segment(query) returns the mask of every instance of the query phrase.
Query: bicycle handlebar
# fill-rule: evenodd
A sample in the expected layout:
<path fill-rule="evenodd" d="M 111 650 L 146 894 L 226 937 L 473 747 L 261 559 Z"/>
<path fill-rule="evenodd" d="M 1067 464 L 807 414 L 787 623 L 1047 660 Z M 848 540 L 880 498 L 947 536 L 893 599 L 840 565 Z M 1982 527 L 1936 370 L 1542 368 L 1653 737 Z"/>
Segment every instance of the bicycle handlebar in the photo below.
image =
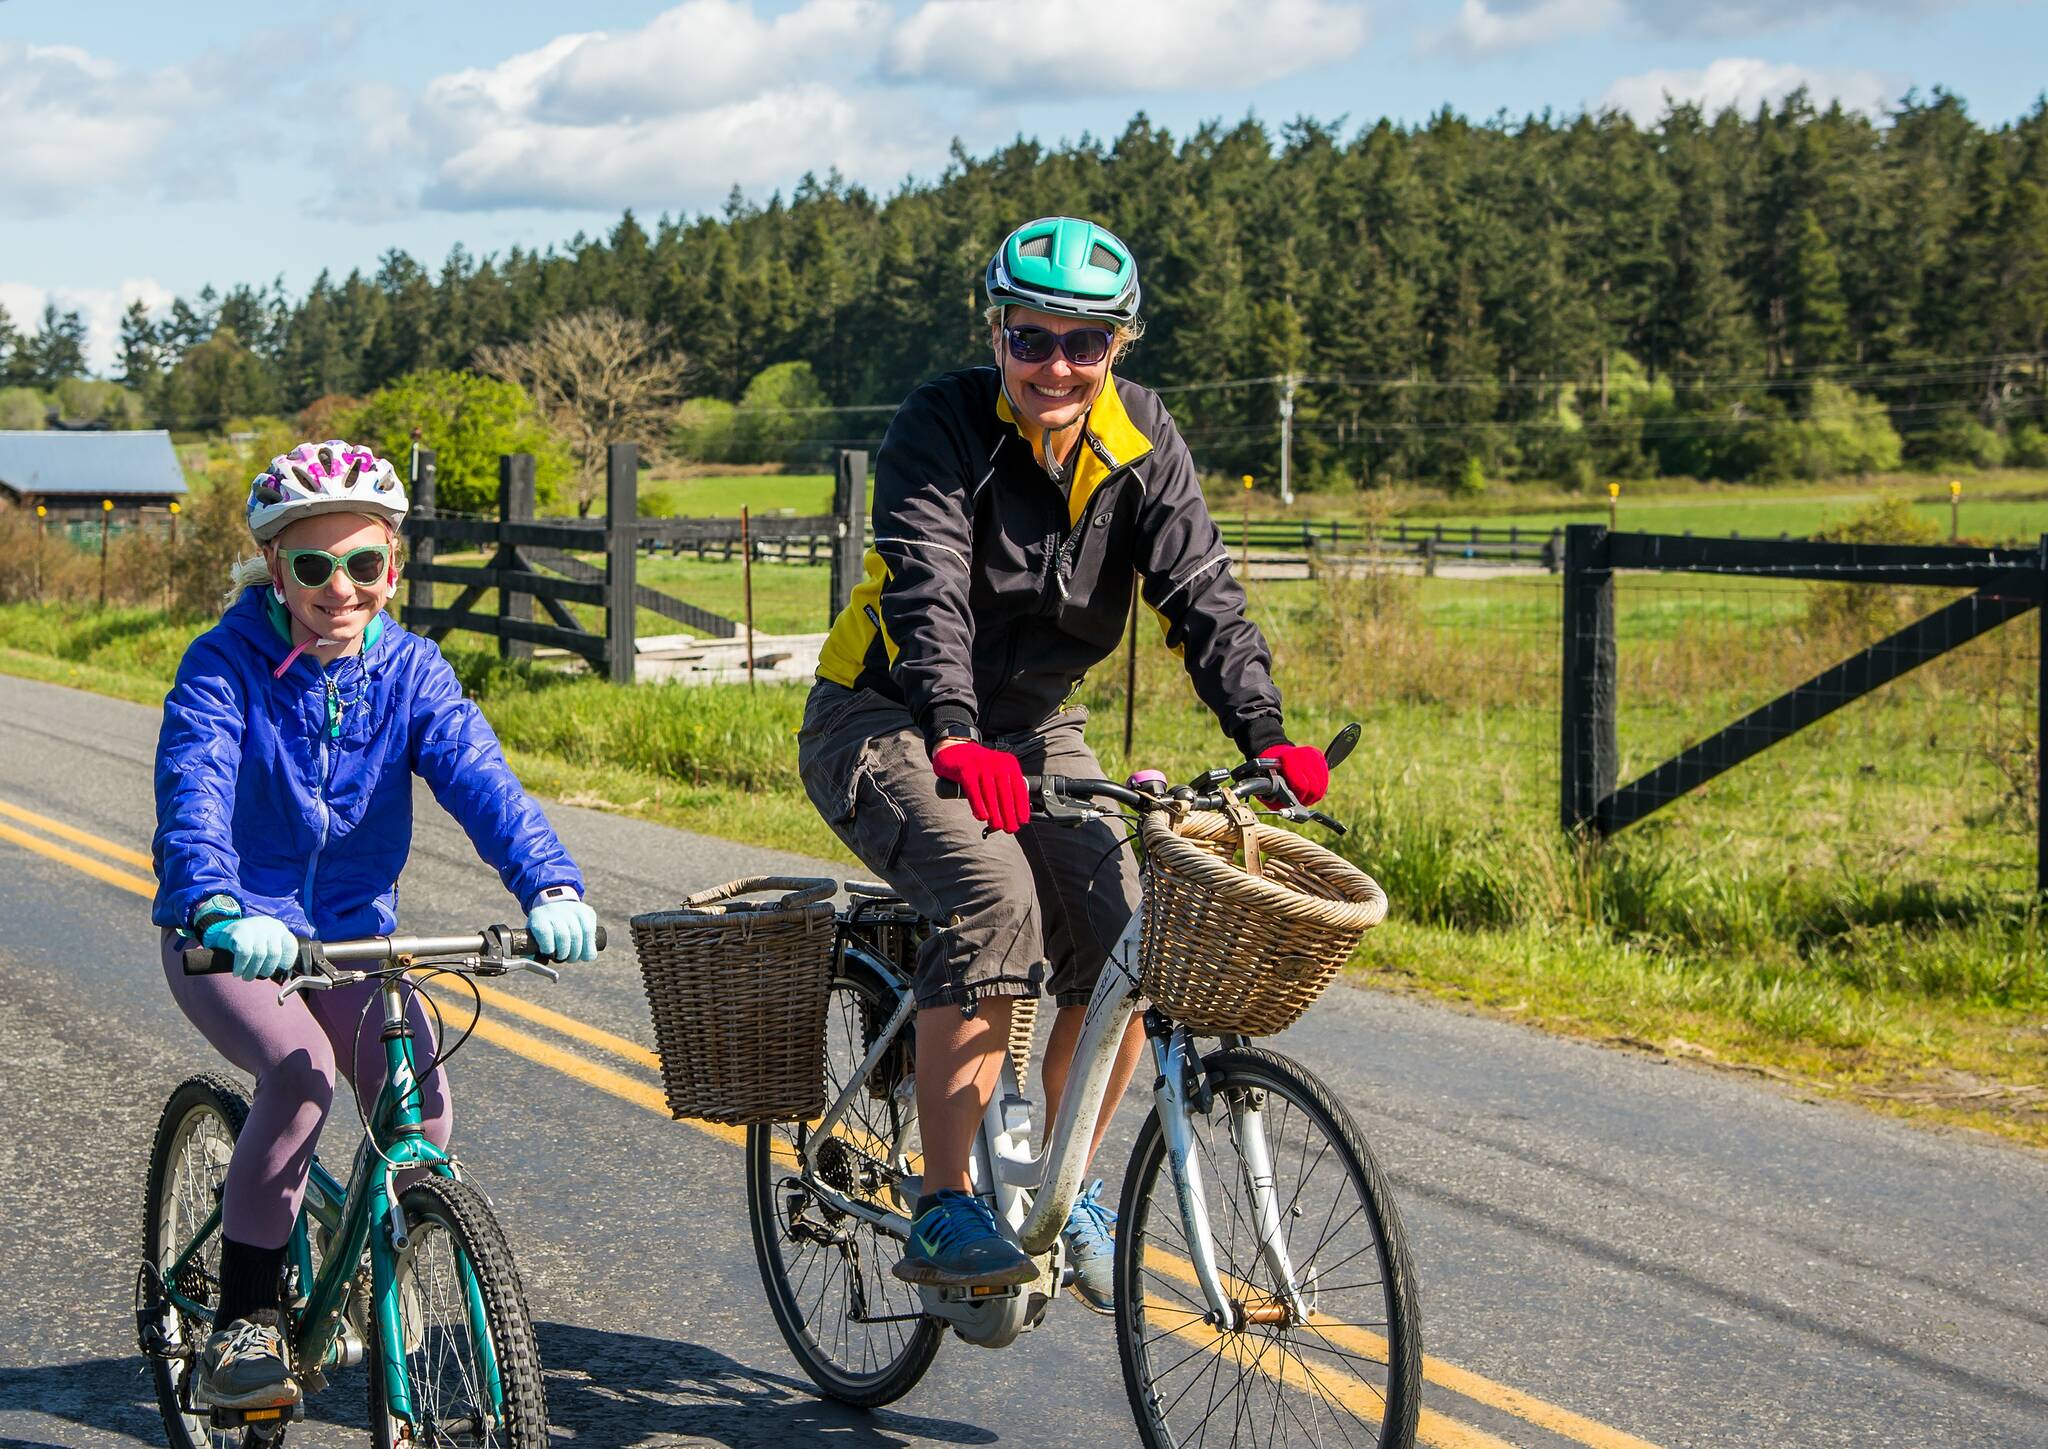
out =
<path fill-rule="evenodd" d="M 327 943 L 301 939 L 298 961 L 288 975 L 311 974 L 321 961 L 331 965 L 394 964 L 402 957 L 439 957 L 489 954 L 507 957 L 531 957 L 532 937 L 526 929 L 496 925 L 476 934 L 452 936 L 386 936 Z M 233 952 L 194 944 L 182 953 L 183 970 L 187 976 L 222 974 L 232 970 Z M 601 951 L 607 947 L 607 930 L 598 926 L 595 946 Z"/>

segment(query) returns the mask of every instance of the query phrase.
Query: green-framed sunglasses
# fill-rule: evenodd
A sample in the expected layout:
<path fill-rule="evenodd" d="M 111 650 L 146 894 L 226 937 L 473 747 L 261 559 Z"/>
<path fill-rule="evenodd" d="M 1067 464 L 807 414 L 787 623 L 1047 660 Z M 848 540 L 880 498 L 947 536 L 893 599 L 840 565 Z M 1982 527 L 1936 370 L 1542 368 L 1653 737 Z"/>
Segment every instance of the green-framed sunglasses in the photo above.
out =
<path fill-rule="evenodd" d="M 387 544 L 360 547 L 340 556 L 316 549 L 298 549 L 281 551 L 286 568 L 294 582 L 310 590 L 326 585 L 338 566 L 355 584 L 366 587 L 375 585 L 385 578 L 390 567 L 391 547 Z"/>

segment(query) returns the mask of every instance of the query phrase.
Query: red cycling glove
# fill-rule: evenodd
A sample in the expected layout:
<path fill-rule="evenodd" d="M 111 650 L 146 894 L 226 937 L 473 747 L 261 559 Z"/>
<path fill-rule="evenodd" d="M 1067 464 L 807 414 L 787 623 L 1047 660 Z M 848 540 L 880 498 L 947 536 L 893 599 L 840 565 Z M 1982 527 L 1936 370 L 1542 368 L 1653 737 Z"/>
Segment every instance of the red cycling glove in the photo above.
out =
<path fill-rule="evenodd" d="M 1314 805 L 1324 797 L 1329 787 L 1330 771 L 1327 759 L 1322 751 L 1316 747 L 1283 743 L 1261 751 L 1261 758 L 1273 759 L 1278 765 L 1281 777 L 1289 789 L 1303 805 Z"/>
<path fill-rule="evenodd" d="M 944 745 L 931 758 L 936 776 L 961 786 L 977 819 L 992 828 L 1015 834 L 1031 815 L 1029 795 L 1021 767 L 1016 755 L 966 739 Z"/>

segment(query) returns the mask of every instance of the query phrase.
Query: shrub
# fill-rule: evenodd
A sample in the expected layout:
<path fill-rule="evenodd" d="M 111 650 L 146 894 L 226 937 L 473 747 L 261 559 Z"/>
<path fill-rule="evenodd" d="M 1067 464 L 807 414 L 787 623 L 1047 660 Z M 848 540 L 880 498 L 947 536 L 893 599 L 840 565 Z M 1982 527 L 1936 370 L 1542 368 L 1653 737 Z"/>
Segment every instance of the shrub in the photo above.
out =
<path fill-rule="evenodd" d="M 2012 430 L 2009 441 L 2008 462 L 2014 466 L 2032 468 L 2048 468 L 2048 431 L 2035 424 L 2023 424 Z"/>
<path fill-rule="evenodd" d="M 1449 490 L 1453 496 L 1472 497 L 1484 493 L 1488 485 L 1485 466 L 1478 454 L 1467 454 L 1463 463 Z"/>
<path fill-rule="evenodd" d="M 32 389 L 24 387 L 0 388 L 0 430 L 42 430 L 46 425 L 47 404 L 41 394 Z"/>
<path fill-rule="evenodd" d="M 1910 588 L 1848 583 L 1824 583 L 1814 586 L 1808 602 L 1807 621 L 1809 629 L 1818 634 L 1862 640 L 1897 628 L 1917 592 Z M 1845 517 L 1831 521 L 1815 534 L 1816 539 L 1835 542 L 1933 545 L 1943 540 L 1940 525 L 1915 513 L 1906 498 L 1895 495 L 1873 501 Z"/>

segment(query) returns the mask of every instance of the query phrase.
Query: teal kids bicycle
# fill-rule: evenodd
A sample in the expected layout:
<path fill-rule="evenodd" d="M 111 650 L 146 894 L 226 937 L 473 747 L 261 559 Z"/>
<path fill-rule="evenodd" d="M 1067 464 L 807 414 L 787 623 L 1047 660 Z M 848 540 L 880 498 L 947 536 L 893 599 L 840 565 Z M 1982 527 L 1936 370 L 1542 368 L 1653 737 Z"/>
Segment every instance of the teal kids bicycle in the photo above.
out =
<path fill-rule="evenodd" d="M 423 984 L 527 971 L 557 980 L 555 970 L 532 959 L 527 931 L 497 925 L 469 937 L 382 937 L 335 943 L 306 942 L 280 996 L 377 979 L 387 1071 L 384 1087 L 370 1110 L 346 1185 L 313 1161 L 303 1207 L 286 1251 L 284 1330 L 302 1396 L 290 1409 L 210 1410 L 191 1403 L 196 1354 L 210 1328 L 219 1279 L 221 1201 L 227 1166 L 250 1105 L 240 1086 L 217 1074 L 194 1075 L 172 1093 L 159 1120 L 148 1168 L 143 1251 L 135 1304 L 140 1346 L 149 1363 L 169 1442 L 176 1449 L 271 1449 L 335 1369 L 367 1362 L 372 1439 L 382 1449 L 419 1445 L 459 1449 L 543 1449 L 549 1434 L 538 1350 L 517 1268 L 488 1200 L 422 1131 L 416 1053 L 406 1008 Z M 183 957 L 188 975 L 229 969 L 231 954 L 194 946 Z M 427 1065 L 443 1067 L 469 1034 L 467 1030 Z"/>

